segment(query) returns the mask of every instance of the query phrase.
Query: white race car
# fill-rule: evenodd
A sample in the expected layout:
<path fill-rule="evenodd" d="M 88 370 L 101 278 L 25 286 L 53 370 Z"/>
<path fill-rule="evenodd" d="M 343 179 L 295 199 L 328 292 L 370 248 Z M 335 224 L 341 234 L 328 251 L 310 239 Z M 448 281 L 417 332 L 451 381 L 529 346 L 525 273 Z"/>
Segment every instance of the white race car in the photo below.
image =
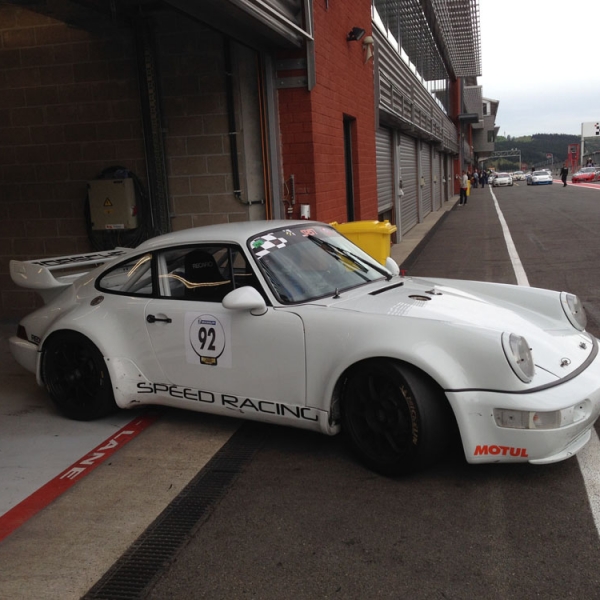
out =
<path fill-rule="evenodd" d="M 512 176 L 508 173 L 498 173 L 495 177 L 493 181 L 493 187 L 508 186 L 513 186 L 513 180 Z"/>
<path fill-rule="evenodd" d="M 527 185 L 539 185 L 552 184 L 553 180 L 551 174 L 545 170 L 535 171 L 527 178 Z"/>
<path fill-rule="evenodd" d="M 9 345 L 18 363 L 35 374 L 59 410 L 68 417 L 83 420 L 99 418 L 117 409 L 159 404 L 298 427 L 333 435 L 343 431 L 360 460 L 376 471 L 393 475 L 426 466 L 442 456 L 454 433 L 459 432 L 467 461 L 552 463 L 572 456 L 585 445 L 600 411 L 600 360 L 597 340 L 585 330 L 585 313 L 576 295 L 504 284 L 404 277 L 389 257 L 383 266 L 327 224 L 307 221 L 260 221 L 202 227 L 159 236 L 136 247 L 49 259 L 10 262 L 13 281 L 42 295 L 45 305 L 23 319 Z"/>

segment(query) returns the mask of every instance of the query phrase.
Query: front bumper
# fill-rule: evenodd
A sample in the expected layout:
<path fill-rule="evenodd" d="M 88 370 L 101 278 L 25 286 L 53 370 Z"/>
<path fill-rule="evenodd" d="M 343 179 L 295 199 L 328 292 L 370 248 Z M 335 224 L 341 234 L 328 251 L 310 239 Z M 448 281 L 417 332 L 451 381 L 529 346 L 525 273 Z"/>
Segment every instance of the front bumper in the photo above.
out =
<path fill-rule="evenodd" d="M 575 455 L 589 441 L 594 424 L 600 415 L 600 361 L 598 357 L 587 369 L 576 378 L 551 388 L 529 394 L 516 394 L 485 391 L 448 392 L 447 396 L 454 410 L 461 434 L 466 460 L 470 463 L 513 462 L 527 462 L 538 464 L 558 462 Z M 566 409 L 576 404 L 585 406 L 584 418 L 574 423 L 553 429 L 515 429 L 498 426 L 494 418 L 494 409 L 530 411 L 552 411 Z"/>

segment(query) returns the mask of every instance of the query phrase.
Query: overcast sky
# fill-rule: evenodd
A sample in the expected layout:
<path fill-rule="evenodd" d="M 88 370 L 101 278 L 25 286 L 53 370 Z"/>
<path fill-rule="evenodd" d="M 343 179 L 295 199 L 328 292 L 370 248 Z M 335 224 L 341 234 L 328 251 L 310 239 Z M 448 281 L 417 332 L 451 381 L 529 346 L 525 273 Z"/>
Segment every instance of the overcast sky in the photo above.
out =
<path fill-rule="evenodd" d="M 581 135 L 581 124 L 600 121 L 600 0 L 479 0 L 482 59 L 482 76 L 478 78 L 484 97 L 499 100 L 499 107 L 496 121 L 500 135 L 522 136 L 538 133 L 559 133 Z"/>

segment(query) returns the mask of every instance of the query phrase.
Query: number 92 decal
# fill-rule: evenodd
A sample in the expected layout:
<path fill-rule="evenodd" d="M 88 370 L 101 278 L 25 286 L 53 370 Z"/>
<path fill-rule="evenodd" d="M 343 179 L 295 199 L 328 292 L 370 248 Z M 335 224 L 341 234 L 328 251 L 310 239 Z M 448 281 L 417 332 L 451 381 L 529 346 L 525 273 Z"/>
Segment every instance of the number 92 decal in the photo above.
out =
<path fill-rule="evenodd" d="M 229 323 L 224 323 L 212 314 L 188 314 L 186 316 L 186 353 L 188 362 L 197 363 L 199 357 L 200 364 L 217 366 L 222 357 L 226 360 L 220 366 L 230 366 L 230 362 L 228 342 L 229 334 Z"/>

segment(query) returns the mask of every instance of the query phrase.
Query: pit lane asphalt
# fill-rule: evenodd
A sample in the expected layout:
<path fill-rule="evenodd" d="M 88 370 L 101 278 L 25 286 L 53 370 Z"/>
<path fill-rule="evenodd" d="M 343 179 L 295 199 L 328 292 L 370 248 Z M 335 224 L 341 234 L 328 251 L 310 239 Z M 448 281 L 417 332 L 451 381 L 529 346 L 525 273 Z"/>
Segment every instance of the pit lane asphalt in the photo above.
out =
<path fill-rule="evenodd" d="M 258 430 L 261 446 L 218 503 L 202 518 L 145 597 L 158 598 L 594 598 L 598 588 L 598 537 L 576 460 L 540 468 L 527 465 L 466 466 L 460 456 L 449 456 L 444 463 L 423 474 L 403 480 L 384 479 L 365 470 L 350 458 L 340 439 L 283 428 L 250 425 Z M 210 449 L 198 450 L 211 437 L 213 454 L 240 427 L 238 421 L 167 410 L 158 422 L 118 452 L 108 464 L 101 467 L 0 544 L 0 598 L 78 598 L 88 590 L 211 457 Z M 474 190 L 466 207 L 456 208 L 453 201 L 433 216 L 440 227 L 423 226 L 402 241 L 416 251 L 400 259 L 398 244 L 391 253 L 412 274 L 516 282 L 488 189 Z"/>

